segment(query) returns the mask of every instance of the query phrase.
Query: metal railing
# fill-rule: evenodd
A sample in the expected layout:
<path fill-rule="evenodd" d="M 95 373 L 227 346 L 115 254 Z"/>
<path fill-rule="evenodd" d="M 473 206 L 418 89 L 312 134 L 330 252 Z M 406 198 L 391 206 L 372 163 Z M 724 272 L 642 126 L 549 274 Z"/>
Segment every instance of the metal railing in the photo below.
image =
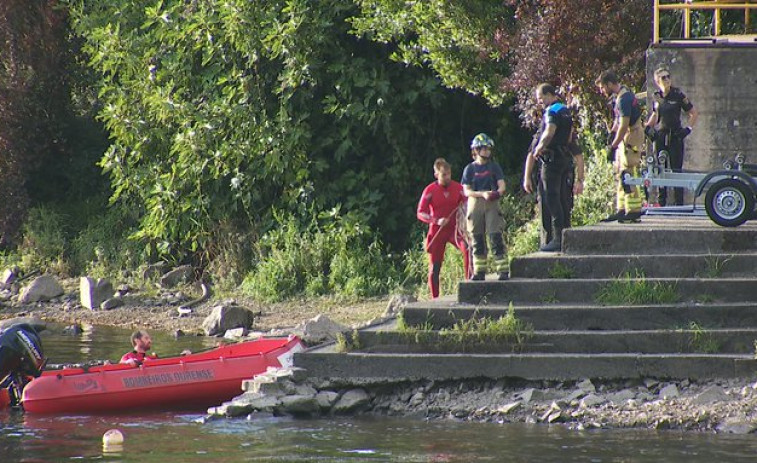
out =
<path fill-rule="evenodd" d="M 721 10 L 744 10 L 744 25 L 745 35 L 750 29 L 750 12 L 757 9 L 757 3 L 753 3 L 749 0 L 708 0 L 704 1 L 688 0 L 684 0 L 674 3 L 660 3 L 660 0 L 654 0 L 654 4 L 653 19 L 654 23 L 653 34 L 653 43 L 660 43 L 660 20 L 661 12 L 670 11 L 681 11 L 682 15 L 682 39 L 691 39 L 691 19 L 692 11 L 714 11 L 712 24 L 713 26 L 713 34 L 705 38 L 716 38 L 721 35 L 722 23 Z"/>

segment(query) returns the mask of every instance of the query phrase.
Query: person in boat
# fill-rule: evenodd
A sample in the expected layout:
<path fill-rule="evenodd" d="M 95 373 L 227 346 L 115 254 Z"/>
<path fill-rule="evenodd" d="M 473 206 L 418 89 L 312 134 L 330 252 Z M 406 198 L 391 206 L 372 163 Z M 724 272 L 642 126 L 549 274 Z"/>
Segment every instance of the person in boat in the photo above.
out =
<path fill-rule="evenodd" d="M 458 229 L 458 213 L 464 209 L 465 199 L 462 185 L 455 181 L 451 180 L 451 166 L 445 159 L 439 158 L 434 161 L 433 170 L 436 181 L 430 184 L 424 189 L 417 207 L 417 219 L 429 225 L 424 247 L 429 256 L 428 284 L 432 298 L 437 298 L 439 294 L 439 278 L 447 243 L 451 243 L 463 253 L 464 278 L 470 278 L 469 265 L 469 254 L 464 232 Z"/>
<path fill-rule="evenodd" d="M 146 361 L 157 359 L 157 355 L 153 352 L 148 354 L 148 352 L 152 347 L 150 334 L 143 330 L 137 330 L 131 334 L 131 342 L 133 347 L 132 351 L 125 354 L 121 358 L 120 363 L 136 366 L 142 365 Z"/>
<path fill-rule="evenodd" d="M 40 337 L 34 327 L 25 323 L 18 323 L 10 326 L 0 332 L 0 383 L 4 388 L 13 373 L 26 377 L 39 377 L 45 364 L 44 353 Z"/>
<path fill-rule="evenodd" d="M 138 330 L 131 334 L 131 339 L 133 350 L 123 355 L 119 363 L 137 366 L 141 365 L 146 361 L 158 359 L 158 356 L 154 352 L 148 353 L 152 346 L 150 334 L 143 330 Z M 188 355 L 192 353 L 189 349 L 185 349 L 179 354 L 183 356 Z"/>

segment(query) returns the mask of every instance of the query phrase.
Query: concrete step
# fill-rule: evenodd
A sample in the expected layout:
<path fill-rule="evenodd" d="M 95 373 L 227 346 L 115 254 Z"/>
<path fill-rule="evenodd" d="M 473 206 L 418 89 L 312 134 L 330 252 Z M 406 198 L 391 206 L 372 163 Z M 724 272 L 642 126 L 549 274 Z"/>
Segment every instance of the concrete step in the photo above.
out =
<path fill-rule="evenodd" d="M 617 279 L 512 279 L 508 281 L 463 281 L 458 284 L 458 302 L 478 305 L 505 304 L 512 302 L 520 304 L 569 303 L 590 303 L 596 300 L 598 293 Z M 650 285 L 673 285 L 680 301 L 721 302 L 757 302 L 757 282 L 751 278 L 722 278 L 712 279 L 690 278 L 645 278 L 645 282 Z"/>
<path fill-rule="evenodd" d="M 709 303 L 705 304 L 687 303 L 663 305 L 613 306 L 581 305 L 548 306 L 540 305 L 514 305 L 515 317 L 529 324 L 536 330 L 579 330 L 671 330 L 689 328 L 694 324 L 705 329 L 748 328 L 757 328 L 757 304 L 737 302 L 738 303 Z M 450 327 L 461 320 L 467 320 L 474 316 L 497 319 L 507 314 L 508 307 L 503 305 L 480 307 L 458 304 L 448 299 L 410 304 L 404 308 L 402 318 L 407 326 L 424 326 L 430 329 L 438 329 Z"/>
<path fill-rule="evenodd" d="M 753 377 L 757 371 L 757 362 L 749 355 L 691 354 L 530 354 L 428 354 L 400 353 L 396 354 L 346 353 L 333 353 L 331 345 L 294 354 L 294 366 L 306 369 L 310 377 L 328 378 L 334 381 L 344 380 L 369 382 L 382 381 L 426 380 L 448 380 L 468 378 L 521 378 L 531 380 L 578 380 L 586 378 L 605 379 L 640 378 L 655 378 L 700 380 L 720 378 Z"/>
<path fill-rule="evenodd" d="M 708 220 L 690 221 L 681 221 L 677 219 L 662 217 L 653 218 L 643 217 L 641 223 L 631 224 L 610 223 L 564 230 L 563 249 L 564 254 L 578 255 L 587 254 L 593 255 L 600 254 L 608 255 L 631 254 L 719 254 L 757 252 L 757 224 L 750 222 L 739 227 L 730 228 L 720 227 Z"/>
<path fill-rule="evenodd" d="M 736 278 L 757 277 L 757 253 L 731 254 L 666 254 L 644 255 L 574 255 L 547 253 L 539 253 L 515 258 L 510 263 L 510 278 L 534 278 L 538 279 L 559 278 L 579 279 L 584 278 L 607 278 L 641 274 L 648 278 Z"/>
<path fill-rule="evenodd" d="M 473 338 L 461 344 L 458 334 L 435 331 L 417 332 L 410 331 L 361 332 L 359 338 L 360 352 L 365 353 L 558 353 L 636 353 L 644 354 L 681 353 L 705 353 L 754 355 L 757 329 L 705 330 L 681 330 L 595 331 L 536 331 L 520 334 L 521 340 L 516 340 L 514 335 L 493 340 L 479 341 Z"/>

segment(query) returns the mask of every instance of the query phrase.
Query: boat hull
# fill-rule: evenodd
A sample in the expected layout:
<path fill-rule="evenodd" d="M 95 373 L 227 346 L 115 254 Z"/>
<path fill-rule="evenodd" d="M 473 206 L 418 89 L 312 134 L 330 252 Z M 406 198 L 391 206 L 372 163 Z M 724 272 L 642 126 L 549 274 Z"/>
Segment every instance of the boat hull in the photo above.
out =
<path fill-rule="evenodd" d="M 138 367 L 123 365 L 104 365 L 88 369 L 74 368 L 47 372 L 27 385 L 23 393 L 22 404 L 26 412 L 53 414 L 78 413 L 90 414 L 144 410 L 169 410 L 173 409 L 200 410 L 228 400 L 240 394 L 242 381 L 264 372 L 270 367 L 291 367 L 293 353 L 305 350 L 302 343 L 297 337 L 262 339 L 225 346 L 201 353 L 178 357 L 149 361 Z"/>

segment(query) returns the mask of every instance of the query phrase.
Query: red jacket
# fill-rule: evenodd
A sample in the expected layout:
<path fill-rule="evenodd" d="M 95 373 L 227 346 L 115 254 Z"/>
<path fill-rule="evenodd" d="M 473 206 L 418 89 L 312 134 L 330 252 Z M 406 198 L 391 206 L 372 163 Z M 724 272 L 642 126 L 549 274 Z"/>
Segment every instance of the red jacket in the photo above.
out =
<path fill-rule="evenodd" d="M 445 187 L 436 182 L 429 184 L 424 190 L 417 207 L 417 218 L 421 221 L 429 224 L 429 231 L 426 242 L 427 248 L 430 241 L 439 231 L 440 227 L 437 223 L 439 219 L 445 218 L 449 218 L 449 222 L 444 227 L 445 231 L 454 232 L 457 226 L 456 217 L 456 210 L 460 204 L 464 204 L 466 198 L 464 194 L 462 185 L 455 181 L 450 181 L 449 185 Z"/>

